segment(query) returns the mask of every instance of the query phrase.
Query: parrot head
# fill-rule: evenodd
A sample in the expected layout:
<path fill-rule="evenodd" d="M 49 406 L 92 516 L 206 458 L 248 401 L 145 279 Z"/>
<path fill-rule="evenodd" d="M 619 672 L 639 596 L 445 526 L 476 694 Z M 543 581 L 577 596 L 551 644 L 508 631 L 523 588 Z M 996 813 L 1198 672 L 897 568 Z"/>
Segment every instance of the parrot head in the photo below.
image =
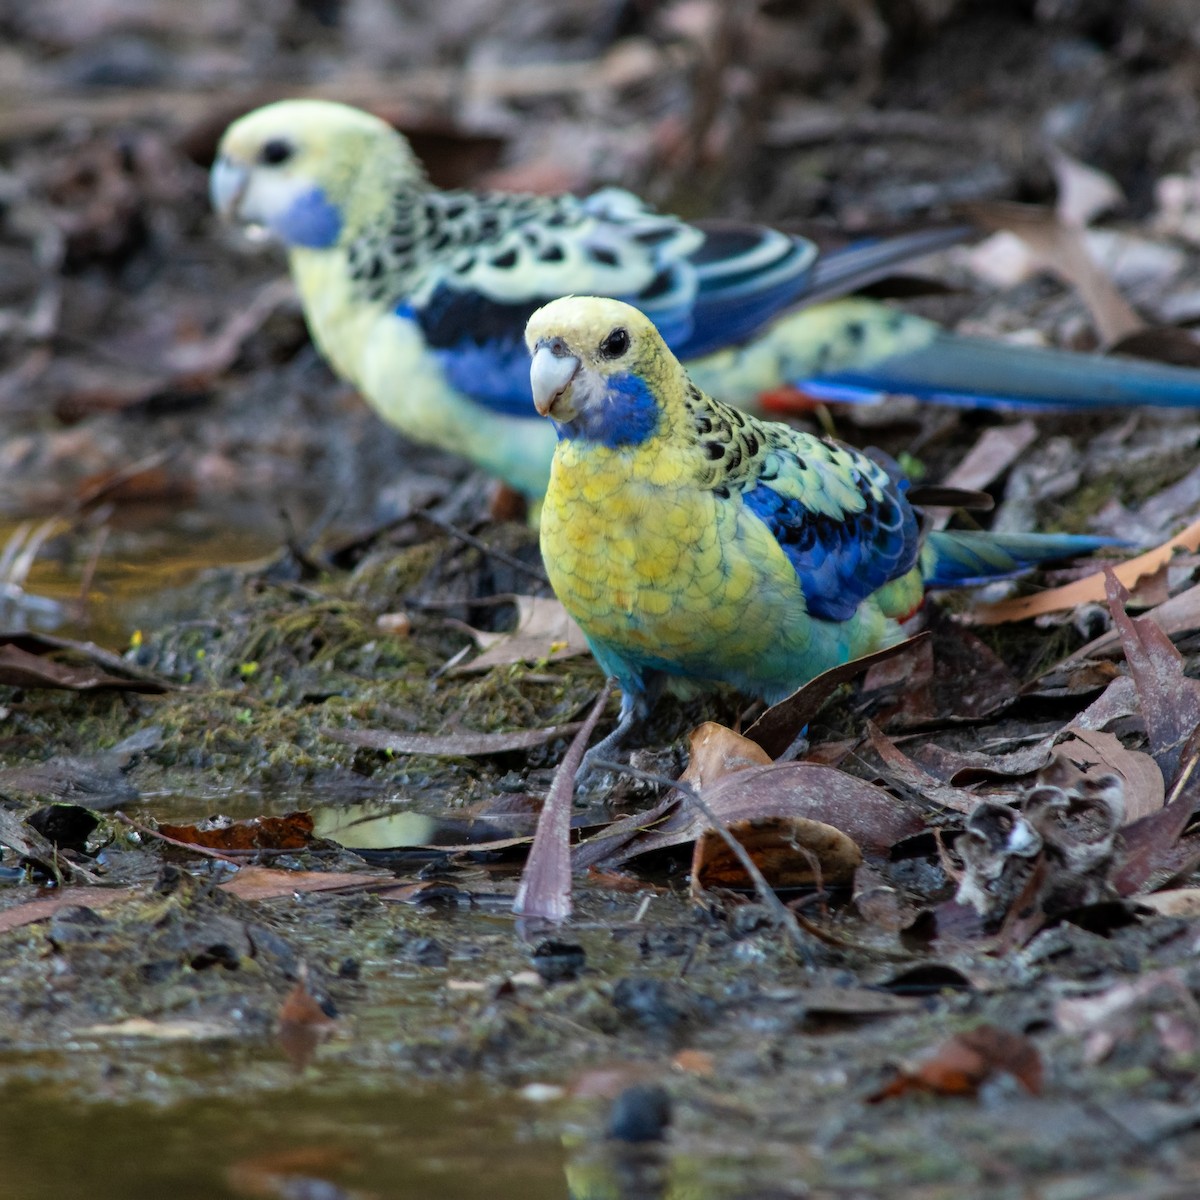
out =
<path fill-rule="evenodd" d="M 686 376 L 649 318 L 636 308 L 614 299 L 570 296 L 556 300 L 535 311 L 526 326 L 526 343 L 532 355 L 531 381 L 534 403 L 539 413 L 553 420 L 563 438 L 583 438 L 613 448 L 639 445 L 659 430 L 669 399 L 687 385 Z"/>
<path fill-rule="evenodd" d="M 354 224 L 355 207 L 379 199 L 361 195 L 364 179 L 379 178 L 378 171 L 387 168 L 394 181 L 408 176 L 417 183 L 424 175 L 402 135 L 381 119 L 359 109 L 327 101 L 298 99 L 277 102 L 250 112 L 230 125 L 221 139 L 210 177 L 210 196 L 215 210 L 226 219 L 266 229 L 288 245 L 319 249 L 336 244 L 348 222 Z"/>

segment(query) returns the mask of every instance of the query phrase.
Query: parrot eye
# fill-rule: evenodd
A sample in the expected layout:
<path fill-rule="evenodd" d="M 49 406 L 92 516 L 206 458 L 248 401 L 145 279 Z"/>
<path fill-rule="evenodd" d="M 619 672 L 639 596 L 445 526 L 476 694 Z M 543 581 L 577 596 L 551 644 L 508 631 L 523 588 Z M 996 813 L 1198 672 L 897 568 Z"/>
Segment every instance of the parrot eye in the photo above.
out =
<path fill-rule="evenodd" d="M 269 165 L 278 165 L 287 161 L 293 155 L 293 147 L 287 140 L 277 138 L 267 141 L 263 146 L 259 156 L 262 163 Z"/>
<path fill-rule="evenodd" d="M 602 357 L 609 359 L 619 358 L 629 349 L 629 335 L 625 329 L 619 327 L 612 330 L 600 345 L 599 350 Z"/>

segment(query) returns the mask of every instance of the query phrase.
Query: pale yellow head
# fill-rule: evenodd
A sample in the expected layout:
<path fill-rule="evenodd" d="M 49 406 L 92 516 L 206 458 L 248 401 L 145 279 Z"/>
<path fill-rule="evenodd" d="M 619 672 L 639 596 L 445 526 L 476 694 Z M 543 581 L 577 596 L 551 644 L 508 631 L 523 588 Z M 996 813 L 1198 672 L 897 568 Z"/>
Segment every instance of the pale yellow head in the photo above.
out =
<path fill-rule="evenodd" d="M 660 428 L 662 418 L 687 384 L 686 375 L 649 318 L 638 309 L 617 300 L 595 297 L 565 297 L 547 304 L 532 315 L 526 327 L 526 341 L 532 355 L 531 382 L 536 410 L 555 421 L 565 437 L 582 437 L 612 447 L 640 444 Z"/>
<path fill-rule="evenodd" d="M 288 245 L 320 248 L 336 242 L 344 228 L 353 227 L 362 204 L 377 204 L 379 197 L 362 195 L 364 179 L 423 180 L 423 172 L 402 135 L 380 118 L 350 106 L 322 100 L 295 99 L 277 102 L 250 112 L 233 123 L 221 139 L 210 180 L 210 193 L 215 210 L 228 219 L 267 228 Z"/>

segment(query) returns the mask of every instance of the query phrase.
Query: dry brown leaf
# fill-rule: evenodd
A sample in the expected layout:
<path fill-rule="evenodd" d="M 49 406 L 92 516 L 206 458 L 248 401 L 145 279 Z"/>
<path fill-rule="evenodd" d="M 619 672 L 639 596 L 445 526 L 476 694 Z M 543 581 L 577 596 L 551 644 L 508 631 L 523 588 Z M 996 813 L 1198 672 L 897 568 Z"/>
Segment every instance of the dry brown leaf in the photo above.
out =
<path fill-rule="evenodd" d="M 92 642 L 79 641 L 43 633 L 22 632 L 18 633 L 0 633 L 0 661 L 3 661 L 4 651 L 11 649 L 20 650 L 42 662 L 44 670 L 58 665 L 47 661 L 44 656 L 59 652 L 68 652 L 82 657 L 100 669 L 95 673 L 98 679 L 104 671 L 116 677 L 116 682 L 110 684 L 106 678 L 103 683 L 83 684 L 84 687 L 110 687 L 140 691 L 147 694 L 162 693 L 172 690 L 174 686 L 131 664 L 119 655 L 103 649 Z M 74 690 L 82 686 L 76 682 L 56 683 L 51 679 L 44 683 L 22 684 L 14 680 L 16 686 L 68 687 Z M 83 668 L 65 668 L 74 672 Z M 29 664 L 23 658 L 20 663 Z"/>
<path fill-rule="evenodd" d="M 973 793 L 945 783 L 921 768 L 906 755 L 872 723 L 868 721 L 867 730 L 872 746 L 879 755 L 889 774 L 899 783 L 936 805 L 967 814 L 971 813 L 980 803 L 980 797 Z"/>
<path fill-rule="evenodd" d="M 1121 778 L 1126 823 L 1131 823 L 1150 813 L 1160 810 L 1165 802 L 1165 789 L 1161 772 L 1150 755 L 1126 749 L 1112 733 L 1078 728 L 1073 725 L 1063 731 L 1070 735 L 1057 744 L 1056 751 L 1069 759 L 1087 775 L 1097 777 L 1109 771 Z"/>
<path fill-rule="evenodd" d="M 1188 887 L 1166 890 L 1139 897 L 1137 901 L 1139 906 L 1153 910 L 1161 915 L 1192 919 L 1200 917 L 1200 887 Z"/>
<path fill-rule="evenodd" d="M 1169 636 L 1175 636 L 1200 629 L 1200 583 L 1174 596 L 1146 612 L 1139 618 L 1153 622 Z M 1121 650 L 1120 634 L 1114 627 L 1085 645 L 1058 665 L 1054 670 L 1061 670 L 1094 657 L 1112 654 Z"/>
<path fill-rule="evenodd" d="M 731 822 L 726 829 L 742 846 L 773 889 L 841 885 L 849 882 L 862 859 L 861 851 L 847 835 L 825 823 L 799 818 L 774 817 Z M 695 842 L 691 868 L 692 895 L 716 887 L 745 890 L 753 888 L 754 883 L 722 837 L 714 829 L 704 831 Z"/>
<path fill-rule="evenodd" d="M 484 652 L 472 661 L 455 669 L 456 674 L 488 670 L 496 666 L 524 662 L 558 661 L 587 654 L 589 650 L 584 634 L 556 598 L 519 595 L 515 597 L 518 615 L 516 629 L 506 633 L 485 632 L 468 627 L 468 632 Z"/>
<path fill-rule="evenodd" d="M 1107 344 L 1118 340 L 1142 328 L 1145 324 L 1119 293 L 1106 272 L 1097 264 L 1089 249 L 1084 230 L 1080 225 L 1068 223 L 1047 209 L 1025 204 L 996 202 L 971 207 L 973 214 L 985 227 L 1006 229 L 1020 238 L 1040 265 L 1076 289 L 1092 315 L 1102 340 Z"/>
<path fill-rule="evenodd" d="M 243 820 L 231 820 L 225 817 L 215 817 L 195 825 L 176 825 L 161 822 L 157 827 L 158 832 L 173 840 L 216 850 L 300 850 L 309 845 L 313 837 L 313 819 L 308 812 L 296 811 L 280 817 L 265 816 Z"/>
<path fill-rule="evenodd" d="M 327 872 L 282 870 L 258 866 L 246 866 L 240 868 L 232 879 L 221 885 L 221 890 L 245 900 L 261 900 L 301 893 L 321 891 L 353 891 L 384 887 L 396 880 L 392 873 Z"/>
<path fill-rule="evenodd" d="M 1192 742 L 1200 725 L 1200 683 L 1184 675 L 1185 660 L 1165 633 L 1153 622 L 1131 618 L 1124 607 L 1129 597 L 1111 572 L 1106 572 L 1106 599 L 1137 689 L 1140 707 L 1150 740 L 1150 750 L 1166 781 L 1173 786 L 1180 770 L 1184 752 Z"/>
<path fill-rule="evenodd" d="M 985 430 L 974 446 L 944 480 L 945 485 L 964 488 L 984 489 L 991 485 L 1013 465 L 1037 437 L 1037 428 L 1031 420 L 1023 420 L 1011 425 L 999 426 Z M 933 528 L 944 528 L 952 513 L 937 513 L 933 518 Z"/>
<path fill-rule="evenodd" d="M 569 917 L 572 905 L 572 869 L 570 839 L 570 824 L 575 781 L 589 740 L 606 705 L 610 688 L 606 683 L 556 771 L 538 821 L 533 843 L 517 889 L 512 909 L 520 915 L 560 921 Z"/>
<path fill-rule="evenodd" d="M 745 737 L 761 745 L 771 759 L 776 759 L 790 747 L 802 729 L 807 725 L 837 688 L 878 663 L 910 650 L 928 637 L 928 633 L 922 632 L 915 637 L 830 669 L 818 675 L 789 696 L 766 710 L 746 731 Z"/>
<path fill-rule="evenodd" d="M 91 666 L 83 667 L 60 663 L 47 657 L 31 653 L 14 644 L 0 644 L 0 685 L 4 685 L 29 689 L 40 688 L 77 691 L 114 690 L 154 694 L 160 694 L 170 690 L 168 684 L 114 676 Z"/>
<path fill-rule="evenodd" d="M 715 816 L 724 823 L 767 818 L 798 818 L 825 823 L 848 835 L 863 850 L 883 853 L 899 841 L 923 830 L 924 822 L 912 806 L 879 788 L 833 768 L 805 762 L 753 766 L 734 773 L 704 793 L 704 799 Z M 708 828 L 704 817 L 691 806 L 680 804 L 678 796 L 669 796 L 649 811 L 631 816 L 577 846 L 573 855 L 577 870 L 601 864 L 605 869 L 615 867 L 640 854 L 693 842 Z"/>
<path fill-rule="evenodd" d="M 1074 610 L 1080 604 L 1105 601 L 1105 571 L 1101 570 L 1069 584 L 1027 596 L 1013 598 L 988 605 L 978 605 L 968 612 L 969 619 L 979 624 L 990 625 L 1028 619 L 1049 613 Z M 1144 577 L 1156 572 L 1180 550 L 1195 553 L 1200 547 L 1200 519 L 1158 547 L 1109 569 L 1124 586 L 1131 589 Z"/>
<path fill-rule="evenodd" d="M 1097 217 L 1109 211 L 1123 202 L 1124 196 L 1120 188 L 1111 176 L 1080 161 L 1055 146 L 1049 155 L 1057 186 L 1055 209 L 1057 217 L 1065 224 L 1079 228 L 1086 227 Z"/>
<path fill-rule="evenodd" d="M 1031 1095 L 1040 1095 L 1043 1085 L 1043 1066 L 1037 1049 L 1024 1035 L 1012 1033 L 990 1025 L 981 1025 L 972 1030 L 954 1035 L 912 1065 L 900 1068 L 892 1079 L 867 1099 L 871 1104 L 917 1090 L 942 1095 L 975 1096 L 980 1086 L 995 1072 L 1000 1071 L 1013 1075 Z"/>
<path fill-rule="evenodd" d="M 95 910 L 100 910 L 141 894 L 140 890 L 135 888 L 109 888 L 82 886 L 74 886 L 61 889 L 53 895 L 40 897 L 0 911 L 0 933 L 50 918 L 61 909 L 79 906 Z"/>
<path fill-rule="evenodd" d="M 296 1072 L 302 1071 L 309 1063 L 318 1045 L 333 1032 L 336 1022 L 321 1007 L 309 990 L 307 969 L 302 966 L 299 977 L 280 1007 L 277 1039 Z"/>
<path fill-rule="evenodd" d="M 1123 827 L 1124 853 L 1112 877 L 1112 884 L 1119 895 L 1127 897 L 1146 893 L 1191 869 L 1200 861 L 1200 845 L 1181 836 L 1192 817 L 1200 790 L 1194 775 L 1185 788 L 1166 806 Z"/>
<path fill-rule="evenodd" d="M 716 722 L 705 722 L 689 734 L 689 761 L 679 779 L 699 789 L 713 786 L 725 776 L 751 766 L 768 765 L 772 760 L 758 743 Z"/>

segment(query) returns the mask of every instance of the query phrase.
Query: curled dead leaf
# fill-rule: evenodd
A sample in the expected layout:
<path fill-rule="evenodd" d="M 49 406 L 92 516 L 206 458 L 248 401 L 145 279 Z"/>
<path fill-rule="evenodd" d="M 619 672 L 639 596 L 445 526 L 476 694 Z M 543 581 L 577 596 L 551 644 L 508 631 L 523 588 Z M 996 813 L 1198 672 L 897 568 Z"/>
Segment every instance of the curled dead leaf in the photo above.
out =
<path fill-rule="evenodd" d="M 308 812 L 296 811 L 280 817 L 260 817 L 243 820 L 232 820 L 226 817 L 215 817 L 194 825 L 179 825 L 160 823 L 157 828 L 162 835 L 175 841 L 221 851 L 236 850 L 299 850 L 310 844 L 313 834 L 313 819 Z"/>
<path fill-rule="evenodd" d="M 762 818 L 730 823 L 727 831 L 743 846 L 772 889 L 833 886 L 849 883 L 862 859 L 861 851 L 850 837 L 826 823 L 798 818 Z M 753 883 L 726 843 L 715 830 L 705 830 L 697 840 L 693 852 L 691 875 L 693 895 L 710 888 L 751 889 Z"/>
<path fill-rule="evenodd" d="M 770 764 L 772 760 L 759 744 L 716 722 L 705 722 L 690 733 L 689 738 L 690 749 L 688 765 L 679 779 L 701 789 L 713 786 L 727 775 L 751 766 Z"/>
<path fill-rule="evenodd" d="M 1081 604 L 1103 602 L 1106 598 L 1106 572 L 1102 570 L 1063 586 L 986 605 L 977 605 L 969 612 L 969 618 L 980 624 L 990 625 L 1029 619 L 1049 613 L 1071 611 Z M 1111 568 L 1113 574 L 1125 587 L 1134 587 L 1143 577 L 1154 574 L 1180 550 L 1195 553 L 1200 547 L 1200 519 L 1178 534 L 1154 549 Z"/>
<path fill-rule="evenodd" d="M 519 595 L 514 598 L 518 613 L 516 626 L 511 632 L 495 633 L 468 628 L 469 633 L 483 652 L 470 662 L 455 669 L 456 673 L 471 673 L 488 670 L 496 666 L 524 662 L 559 661 L 589 653 L 589 648 L 582 632 L 556 598 Z"/>
<path fill-rule="evenodd" d="M 980 1025 L 974 1029 L 952 1036 L 914 1063 L 899 1068 L 892 1079 L 867 1098 L 870 1104 L 915 1091 L 929 1092 L 940 1095 L 975 1096 L 983 1083 L 995 1072 L 1009 1073 L 1032 1095 L 1040 1095 L 1043 1087 L 1043 1067 L 1040 1055 L 1031 1041 L 1022 1034 L 1012 1033 L 991 1025 Z"/>

